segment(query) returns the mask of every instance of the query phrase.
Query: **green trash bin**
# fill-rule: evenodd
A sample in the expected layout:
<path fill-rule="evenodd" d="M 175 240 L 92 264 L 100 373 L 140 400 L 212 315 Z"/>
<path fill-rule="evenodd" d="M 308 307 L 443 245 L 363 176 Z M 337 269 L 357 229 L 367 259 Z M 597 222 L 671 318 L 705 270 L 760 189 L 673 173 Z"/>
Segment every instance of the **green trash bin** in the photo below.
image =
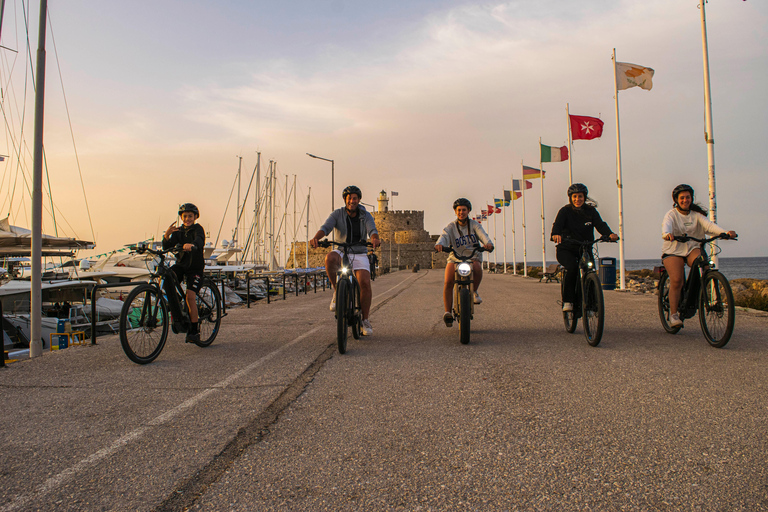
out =
<path fill-rule="evenodd" d="M 616 258 L 608 257 L 600 258 L 598 273 L 603 290 L 614 290 L 616 286 Z"/>

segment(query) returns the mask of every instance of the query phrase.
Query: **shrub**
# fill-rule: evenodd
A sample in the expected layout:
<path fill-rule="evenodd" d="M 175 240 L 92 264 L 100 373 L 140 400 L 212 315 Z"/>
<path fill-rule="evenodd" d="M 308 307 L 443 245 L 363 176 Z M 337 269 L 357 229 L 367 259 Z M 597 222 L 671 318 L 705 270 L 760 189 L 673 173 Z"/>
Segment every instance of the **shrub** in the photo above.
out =
<path fill-rule="evenodd" d="M 768 296 L 764 296 L 757 290 L 750 290 L 749 293 L 745 293 L 735 300 L 735 305 L 763 311 L 768 311 Z"/>

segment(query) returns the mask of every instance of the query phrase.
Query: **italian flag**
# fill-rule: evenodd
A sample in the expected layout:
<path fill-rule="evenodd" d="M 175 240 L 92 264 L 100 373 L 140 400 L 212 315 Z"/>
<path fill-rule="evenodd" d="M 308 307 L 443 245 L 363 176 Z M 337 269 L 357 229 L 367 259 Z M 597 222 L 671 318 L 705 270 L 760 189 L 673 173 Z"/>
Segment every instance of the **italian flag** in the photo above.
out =
<path fill-rule="evenodd" d="M 568 160 L 568 150 L 566 146 L 558 147 L 552 147 L 541 144 L 541 162 L 559 162 Z"/>

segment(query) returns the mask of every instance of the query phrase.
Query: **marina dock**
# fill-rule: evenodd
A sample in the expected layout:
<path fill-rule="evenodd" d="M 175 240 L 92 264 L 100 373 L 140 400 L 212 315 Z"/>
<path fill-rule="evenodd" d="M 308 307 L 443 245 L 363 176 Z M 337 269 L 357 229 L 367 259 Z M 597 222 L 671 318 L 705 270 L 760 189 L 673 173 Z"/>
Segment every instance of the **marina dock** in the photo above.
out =
<path fill-rule="evenodd" d="M 97 345 L 77 346 L 0 368 L 0 476 L 0 511 L 69 510 L 759 510 L 768 507 L 765 434 L 768 421 L 768 315 L 738 311 L 732 341 L 722 350 L 708 346 L 694 317 L 677 336 L 666 334 L 659 323 L 655 295 L 606 290 L 606 328 L 599 347 L 589 347 L 579 326 L 574 334 L 565 333 L 559 304 L 560 285 L 517 276 L 486 274 L 480 289 L 484 302 L 476 308 L 470 345 L 460 345 L 458 326 L 448 329 L 442 322 L 442 271 L 396 272 L 378 277 L 373 284 L 372 337 L 350 342 L 345 356 L 337 353 L 329 290 L 228 310 L 215 343 L 204 350 L 173 334 L 156 362 L 137 366 L 124 355 L 117 336 L 99 336 Z"/>

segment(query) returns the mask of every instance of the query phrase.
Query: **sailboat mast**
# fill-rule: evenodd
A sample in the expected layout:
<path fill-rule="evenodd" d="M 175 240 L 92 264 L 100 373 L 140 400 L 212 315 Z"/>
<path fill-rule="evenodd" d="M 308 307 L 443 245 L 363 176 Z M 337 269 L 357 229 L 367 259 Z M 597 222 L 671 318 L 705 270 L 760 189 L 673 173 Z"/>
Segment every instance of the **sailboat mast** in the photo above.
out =
<path fill-rule="evenodd" d="M 296 243 L 297 225 L 297 221 L 296 217 L 297 213 L 297 200 L 296 179 L 296 175 L 294 175 L 293 192 L 293 241 L 292 245 L 293 261 L 293 268 L 296 269 L 297 268 L 296 255 Z"/>
<path fill-rule="evenodd" d="M 260 189 L 260 159 L 261 153 L 257 151 L 257 163 L 256 167 L 257 171 L 256 178 L 254 215 L 255 231 L 255 241 L 253 251 L 253 262 L 257 264 L 259 257 L 259 245 L 261 241 L 260 236 L 260 230 L 261 226 L 259 217 Z"/>
<path fill-rule="evenodd" d="M 306 234 L 305 257 L 305 268 L 309 268 L 308 260 L 309 254 L 309 215 L 310 203 L 311 187 L 309 187 L 307 200 L 306 215 Z"/>

